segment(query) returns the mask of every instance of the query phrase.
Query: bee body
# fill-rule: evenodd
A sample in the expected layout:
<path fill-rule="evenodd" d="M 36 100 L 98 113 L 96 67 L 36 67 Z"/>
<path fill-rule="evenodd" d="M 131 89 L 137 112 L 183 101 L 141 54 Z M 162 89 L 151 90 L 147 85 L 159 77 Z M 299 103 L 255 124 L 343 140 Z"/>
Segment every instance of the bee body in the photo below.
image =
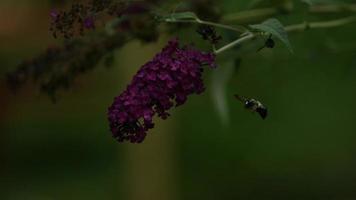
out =
<path fill-rule="evenodd" d="M 234 97 L 243 103 L 244 103 L 244 107 L 247 109 L 252 110 L 250 111 L 257 112 L 264 120 L 267 116 L 267 109 L 260 101 L 250 98 L 246 98 L 238 95 L 234 95 L 236 96 Z"/>

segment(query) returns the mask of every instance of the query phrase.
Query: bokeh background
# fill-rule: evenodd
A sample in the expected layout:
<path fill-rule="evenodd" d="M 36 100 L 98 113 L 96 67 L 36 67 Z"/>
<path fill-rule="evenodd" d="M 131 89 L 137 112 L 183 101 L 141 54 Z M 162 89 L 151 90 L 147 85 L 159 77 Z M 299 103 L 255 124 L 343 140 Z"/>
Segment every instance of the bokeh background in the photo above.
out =
<path fill-rule="evenodd" d="M 291 55 L 279 41 L 273 50 L 266 49 L 257 53 L 253 45 L 241 58 L 241 66 L 232 68 L 232 76 L 224 88 L 228 103 L 228 120 L 222 121 L 214 103 L 212 86 L 215 70 L 207 70 L 205 74 L 207 89 L 204 94 L 192 96 L 185 105 L 174 110 L 168 121 L 157 120 L 157 125 L 142 144 L 117 143 L 111 136 L 106 117 L 107 108 L 115 96 L 123 90 L 137 69 L 163 47 L 169 36 L 162 36 L 157 43 L 146 45 L 134 40 L 115 52 L 114 68 L 99 67 L 80 77 L 71 89 L 61 93 L 57 103 L 53 104 L 47 96 L 40 93 L 35 85 L 28 84 L 15 95 L 8 89 L 4 77 L 6 72 L 13 70 L 23 60 L 37 55 L 49 45 L 58 43 L 48 32 L 48 14 L 52 4 L 44 0 L 0 0 L 0 9 L 0 196 L 2 200 L 110 199 L 145 200 L 203 199 L 207 200 L 224 199 L 321 199 L 349 200 L 356 199 L 356 40 L 356 23 L 332 29 L 314 30 L 289 35 L 295 53 Z M 266 121 L 243 109 L 242 105 L 233 98 L 235 93 L 257 98 L 267 105 L 270 113 Z M 306 7 L 303 3 L 295 3 L 295 9 L 301 10 L 296 16 L 283 15 L 276 17 L 286 24 L 299 23 L 307 19 L 329 19 L 336 16 L 320 16 L 312 18 L 303 11 Z M 225 0 L 218 4 L 227 13 L 247 9 L 248 1 Z M 229 67 L 239 51 L 233 50 L 219 61 L 219 68 Z M 176 33 L 184 40 L 189 41 L 189 32 Z"/>

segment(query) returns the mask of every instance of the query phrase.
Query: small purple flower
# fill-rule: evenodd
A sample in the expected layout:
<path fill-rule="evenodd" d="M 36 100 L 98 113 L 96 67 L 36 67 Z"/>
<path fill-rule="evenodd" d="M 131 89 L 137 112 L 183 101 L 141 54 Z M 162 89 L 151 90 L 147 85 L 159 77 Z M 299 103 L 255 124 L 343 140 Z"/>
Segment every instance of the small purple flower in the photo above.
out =
<path fill-rule="evenodd" d="M 57 10 L 51 10 L 50 15 L 51 19 L 54 21 L 56 21 L 58 19 L 59 13 Z"/>
<path fill-rule="evenodd" d="M 86 29 L 95 29 L 95 21 L 93 17 L 87 17 L 86 19 L 85 17 L 83 24 Z"/>
<path fill-rule="evenodd" d="M 178 40 L 171 40 L 168 44 L 161 52 L 156 55 L 153 59 L 142 66 L 124 92 L 117 96 L 108 110 L 108 119 L 110 124 L 110 128 L 114 138 L 120 142 L 127 141 L 134 143 L 139 143 L 143 141 L 146 135 L 148 130 L 154 127 L 153 118 L 156 115 L 165 120 L 169 115 L 168 111 L 174 106 L 178 106 L 184 104 L 188 96 L 192 94 L 201 94 L 204 90 L 204 86 L 202 78 L 203 65 L 209 65 L 215 68 L 215 55 L 211 53 L 205 53 L 190 47 L 179 47 Z"/>

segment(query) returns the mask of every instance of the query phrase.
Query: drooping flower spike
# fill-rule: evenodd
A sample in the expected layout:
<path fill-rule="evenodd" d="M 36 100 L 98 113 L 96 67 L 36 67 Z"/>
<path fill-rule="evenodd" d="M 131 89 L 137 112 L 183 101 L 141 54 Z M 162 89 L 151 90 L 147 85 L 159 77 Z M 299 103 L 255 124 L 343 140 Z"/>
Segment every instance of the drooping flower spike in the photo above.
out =
<path fill-rule="evenodd" d="M 169 115 L 168 111 L 174 106 L 178 106 L 184 104 L 188 96 L 192 94 L 201 94 L 204 90 L 204 86 L 202 78 L 203 66 L 208 65 L 213 68 L 215 65 L 215 55 L 212 53 L 207 53 L 197 50 L 190 46 L 180 47 L 177 39 L 169 41 L 168 45 L 150 61 L 145 64 L 141 68 L 133 78 L 131 82 L 127 87 L 125 91 L 115 98 L 108 110 L 108 119 L 110 124 L 110 128 L 114 138 L 119 142 L 128 141 L 135 143 L 139 143 L 143 141 L 147 134 L 148 130 L 154 127 L 153 118 L 155 115 L 165 120 Z"/>

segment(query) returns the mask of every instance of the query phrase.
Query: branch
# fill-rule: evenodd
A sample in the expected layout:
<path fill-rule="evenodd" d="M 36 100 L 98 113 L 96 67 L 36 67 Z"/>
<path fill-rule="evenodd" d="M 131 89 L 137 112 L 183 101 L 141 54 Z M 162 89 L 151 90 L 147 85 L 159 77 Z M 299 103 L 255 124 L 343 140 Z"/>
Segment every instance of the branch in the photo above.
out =
<path fill-rule="evenodd" d="M 255 37 L 255 34 L 254 34 L 250 32 L 249 32 L 240 38 L 226 45 L 215 51 L 213 52 L 216 54 L 220 54 L 222 52 L 232 48 L 237 45 L 249 40 Z"/>
<path fill-rule="evenodd" d="M 325 28 L 331 28 L 340 26 L 355 22 L 356 22 L 356 16 L 349 16 L 351 17 L 347 17 L 339 19 L 327 21 L 317 22 L 306 22 L 298 24 L 286 26 L 285 29 L 287 32 L 302 31 L 310 29 Z"/>
<path fill-rule="evenodd" d="M 309 12 L 314 13 L 327 13 L 344 12 L 356 12 L 356 4 L 343 4 L 339 5 L 320 5 L 312 6 L 310 7 Z"/>
<path fill-rule="evenodd" d="M 356 22 L 356 16 L 352 16 L 348 17 L 334 20 L 318 22 L 305 22 L 300 24 L 290 25 L 285 27 L 285 31 L 290 32 L 298 31 L 302 31 L 312 29 L 327 28 L 331 28 L 340 26 L 355 22 Z M 238 39 L 226 45 L 219 49 L 214 51 L 215 54 L 219 54 L 225 51 L 234 47 L 235 46 L 252 39 L 258 35 L 256 33 L 246 32 L 246 34 L 244 34 Z"/>
<path fill-rule="evenodd" d="M 172 23 L 195 23 L 199 24 L 208 25 L 225 29 L 235 31 L 240 33 L 244 33 L 246 30 L 246 28 L 242 27 L 243 26 L 237 27 L 236 27 L 228 25 L 217 23 L 209 21 L 199 20 L 201 19 L 190 20 L 186 20 L 166 19 L 165 22 Z"/>
<path fill-rule="evenodd" d="M 290 7 L 282 9 L 274 7 L 268 7 L 266 8 L 262 8 L 243 11 L 239 11 L 238 13 L 234 13 L 228 14 L 222 17 L 222 22 L 233 22 L 243 24 L 251 22 L 259 21 L 259 20 L 268 18 L 274 16 L 279 13 L 287 13 L 292 11 L 292 7 Z M 318 5 L 310 6 L 309 11 L 310 13 L 315 14 L 337 13 L 338 12 L 356 12 L 356 4 L 343 4 L 339 5 Z"/>
<path fill-rule="evenodd" d="M 210 22 L 211 21 L 206 21 L 198 19 L 197 23 L 202 24 L 213 26 L 222 28 L 231 30 L 242 33 L 246 32 L 247 29 L 242 26 L 240 26 L 236 28 L 232 26 L 222 24 L 218 23 Z"/>

